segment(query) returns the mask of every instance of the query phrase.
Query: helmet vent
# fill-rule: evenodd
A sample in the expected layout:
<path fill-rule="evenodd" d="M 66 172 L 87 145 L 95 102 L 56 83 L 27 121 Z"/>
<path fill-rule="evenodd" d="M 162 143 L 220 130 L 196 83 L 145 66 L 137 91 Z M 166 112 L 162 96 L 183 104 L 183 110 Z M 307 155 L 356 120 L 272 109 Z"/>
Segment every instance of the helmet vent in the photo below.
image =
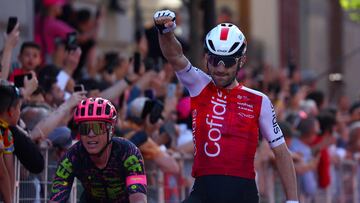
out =
<path fill-rule="evenodd" d="M 221 26 L 226 26 L 226 24 L 222 23 Z"/>
<path fill-rule="evenodd" d="M 104 100 L 100 99 L 98 100 L 98 104 L 102 104 Z"/>
<path fill-rule="evenodd" d="M 82 103 L 82 105 L 85 105 L 86 104 L 86 100 L 83 100 Z"/>
<path fill-rule="evenodd" d="M 213 43 L 212 40 L 208 40 L 209 45 L 212 50 L 215 51 L 216 51 Z"/>
<path fill-rule="evenodd" d="M 239 42 L 235 42 L 232 46 L 228 52 L 232 52 L 239 44 Z"/>
<path fill-rule="evenodd" d="M 93 111 L 94 105 L 92 104 L 90 104 L 88 108 L 88 115 L 91 116 L 93 115 Z"/>
<path fill-rule="evenodd" d="M 76 108 L 75 114 L 77 117 L 79 113 L 79 109 L 77 108 Z"/>
<path fill-rule="evenodd" d="M 100 106 L 98 107 L 97 107 L 96 111 L 96 115 L 99 115 L 100 117 L 102 108 Z"/>
<path fill-rule="evenodd" d="M 234 25 L 232 24 L 228 24 L 228 27 L 232 27 Z"/>
<path fill-rule="evenodd" d="M 85 108 L 81 108 L 81 114 L 80 112 L 81 116 L 85 116 Z"/>
<path fill-rule="evenodd" d="M 110 113 L 111 106 L 108 104 L 107 103 L 105 110 L 105 114 L 107 115 L 111 114 Z"/>

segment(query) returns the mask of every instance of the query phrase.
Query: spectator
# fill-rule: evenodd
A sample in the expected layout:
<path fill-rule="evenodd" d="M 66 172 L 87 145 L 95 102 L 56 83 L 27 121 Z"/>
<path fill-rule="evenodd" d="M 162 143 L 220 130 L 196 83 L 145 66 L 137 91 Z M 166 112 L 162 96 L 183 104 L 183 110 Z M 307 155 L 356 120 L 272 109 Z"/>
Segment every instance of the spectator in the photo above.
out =
<path fill-rule="evenodd" d="M 16 68 L 10 75 L 9 77 L 9 81 L 14 82 L 14 78 L 17 76 L 30 73 L 37 70 L 41 64 L 41 50 L 39 45 L 34 42 L 28 41 L 30 42 L 25 42 L 21 45 L 20 52 L 19 56 L 18 57 L 20 64 L 21 62 L 21 67 Z"/>
<path fill-rule="evenodd" d="M 14 188 L 15 180 L 14 158 L 13 154 L 14 150 L 14 142 L 12 134 L 8 126 L 16 126 L 17 123 L 20 117 L 20 109 L 22 101 L 20 91 L 17 87 L 10 85 L 0 85 L 0 96 L 1 100 L 0 107 L 0 146 L 1 150 L 0 155 L 0 177 L 1 179 L 0 190 L 5 202 L 9 203 L 12 202 L 12 198 L 14 193 L 13 188 Z"/>
<path fill-rule="evenodd" d="M 165 152 L 161 150 L 159 146 L 153 140 L 152 136 L 156 136 L 159 132 L 160 127 L 162 122 L 161 120 L 162 104 L 157 100 L 152 100 L 148 98 L 144 97 L 138 97 L 129 104 L 129 121 L 130 121 L 128 130 L 129 132 L 124 136 L 127 138 L 139 147 L 145 159 L 152 160 L 164 171 L 168 172 L 177 173 L 179 172 L 179 167 L 175 160 L 171 157 Z"/>
<path fill-rule="evenodd" d="M 318 163 L 319 155 L 318 151 L 312 151 L 310 145 L 316 138 L 317 134 L 319 131 L 319 125 L 318 120 L 314 117 L 307 117 L 309 118 L 302 119 L 299 124 L 297 129 L 300 133 L 300 138 L 294 138 L 291 145 L 288 147 L 292 151 L 301 154 L 305 163 L 309 163 L 313 160 L 316 160 L 316 168 Z M 318 189 L 318 186 L 316 178 L 315 168 L 311 168 L 298 176 L 300 193 L 300 202 L 311 202 L 315 197 L 316 193 Z"/>
<path fill-rule="evenodd" d="M 55 46 L 55 39 L 58 37 L 65 39 L 67 34 L 74 31 L 74 29 L 62 21 L 56 18 L 61 15 L 62 9 L 63 4 L 64 6 L 65 0 L 42 0 L 43 6 L 44 7 L 40 14 L 41 15 L 36 16 L 35 23 L 35 42 L 40 44 L 41 50 L 43 50 L 43 58 L 47 63 L 51 62 L 51 56 L 53 53 Z"/>
<path fill-rule="evenodd" d="M 39 73 L 39 86 L 42 88 L 45 101 L 50 107 L 55 108 L 59 106 L 65 101 L 64 97 L 65 93 L 58 84 L 57 75 L 59 74 L 60 70 L 56 67 L 50 65 L 43 68 Z"/>
<path fill-rule="evenodd" d="M 352 104 L 349 110 L 350 115 L 350 119 L 349 123 L 350 125 L 355 122 L 360 121 L 360 101 L 357 101 L 353 103 Z"/>

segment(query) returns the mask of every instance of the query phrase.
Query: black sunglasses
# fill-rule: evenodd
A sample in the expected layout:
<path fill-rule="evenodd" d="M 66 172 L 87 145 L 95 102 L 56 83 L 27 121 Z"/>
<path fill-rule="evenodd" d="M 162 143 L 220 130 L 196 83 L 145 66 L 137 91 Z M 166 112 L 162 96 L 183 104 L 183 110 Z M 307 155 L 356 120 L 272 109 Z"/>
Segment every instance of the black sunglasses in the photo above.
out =
<path fill-rule="evenodd" d="M 220 65 L 221 62 L 226 68 L 229 68 L 233 66 L 238 62 L 239 58 L 239 57 L 224 56 L 212 55 L 208 55 L 208 59 L 207 59 L 210 64 L 215 67 Z"/>

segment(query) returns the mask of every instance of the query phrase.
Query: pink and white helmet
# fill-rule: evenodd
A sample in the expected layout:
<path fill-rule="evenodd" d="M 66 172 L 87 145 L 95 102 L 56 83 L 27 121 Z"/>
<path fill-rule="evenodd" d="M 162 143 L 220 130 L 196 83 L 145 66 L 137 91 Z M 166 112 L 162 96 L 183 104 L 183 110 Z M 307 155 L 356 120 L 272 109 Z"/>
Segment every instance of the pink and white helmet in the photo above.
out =
<path fill-rule="evenodd" d="M 207 33 L 205 40 L 205 51 L 209 54 L 217 55 L 222 56 L 232 56 L 239 57 L 245 55 L 246 51 L 246 41 L 245 37 L 238 27 L 233 24 L 229 23 L 221 23 Z"/>
<path fill-rule="evenodd" d="M 74 121 L 77 123 L 85 121 L 102 121 L 107 122 L 113 124 L 115 123 L 117 115 L 117 113 L 116 109 L 111 102 L 105 99 L 98 97 L 96 98 L 88 98 L 84 100 L 81 101 L 76 108 L 75 112 L 74 113 Z"/>

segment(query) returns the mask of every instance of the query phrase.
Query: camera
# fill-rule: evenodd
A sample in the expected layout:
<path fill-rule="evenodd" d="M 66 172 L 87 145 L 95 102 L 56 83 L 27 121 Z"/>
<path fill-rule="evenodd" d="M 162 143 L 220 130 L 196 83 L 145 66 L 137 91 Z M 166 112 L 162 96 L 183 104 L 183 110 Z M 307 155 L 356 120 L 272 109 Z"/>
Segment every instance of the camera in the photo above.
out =
<path fill-rule="evenodd" d="M 77 49 L 78 48 L 77 41 L 77 33 L 75 32 L 70 32 L 72 33 L 68 33 L 66 39 L 66 50 L 68 51 L 72 51 Z"/>
<path fill-rule="evenodd" d="M 112 74 L 114 70 L 120 63 L 119 57 L 117 52 L 110 52 L 105 54 L 105 70 L 110 74 Z"/>
<path fill-rule="evenodd" d="M 162 112 L 164 108 L 164 107 L 161 101 L 154 99 L 156 100 L 147 100 L 145 103 L 143 111 L 141 116 L 143 119 L 148 115 L 150 115 L 150 122 L 151 124 L 155 124 L 161 117 L 162 119 Z"/>
<path fill-rule="evenodd" d="M 28 80 L 32 79 L 32 75 L 33 74 L 30 73 L 26 74 L 16 75 L 14 78 L 14 85 L 17 87 L 24 87 L 24 79 L 26 76 Z"/>
<path fill-rule="evenodd" d="M 82 84 L 76 84 L 74 87 L 74 92 L 80 92 L 85 91 L 84 85 Z"/>

